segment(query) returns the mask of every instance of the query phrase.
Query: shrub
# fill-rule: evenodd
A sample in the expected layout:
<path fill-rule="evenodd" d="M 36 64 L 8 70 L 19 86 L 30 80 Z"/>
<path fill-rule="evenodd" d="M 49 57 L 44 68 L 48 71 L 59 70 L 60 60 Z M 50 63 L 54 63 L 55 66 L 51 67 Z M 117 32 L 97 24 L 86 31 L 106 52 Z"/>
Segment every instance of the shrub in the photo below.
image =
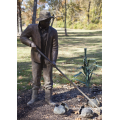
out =
<path fill-rule="evenodd" d="M 99 23 L 99 20 L 97 18 L 94 23 L 97 24 Z"/>
<path fill-rule="evenodd" d="M 98 28 L 97 27 L 97 25 L 92 23 L 88 24 L 90 25 L 87 25 L 86 29 L 91 30 Z"/>
<path fill-rule="evenodd" d="M 94 23 L 95 21 L 95 19 L 92 19 L 91 22 Z"/>

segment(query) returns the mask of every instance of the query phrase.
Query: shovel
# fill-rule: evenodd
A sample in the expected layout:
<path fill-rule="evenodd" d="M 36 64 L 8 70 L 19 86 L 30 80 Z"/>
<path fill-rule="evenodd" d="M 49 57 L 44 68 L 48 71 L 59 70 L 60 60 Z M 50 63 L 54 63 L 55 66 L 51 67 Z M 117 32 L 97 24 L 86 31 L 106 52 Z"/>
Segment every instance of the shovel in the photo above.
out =
<path fill-rule="evenodd" d="M 64 74 L 63 74 L 61 70 L 57 68 L 59 67 L 56 66 L 52 66 L 54 67 L 68 80 L 74 87 L 88 99 L 96 108 L 97 106 L 98 112 L 96 113 L 101 114 L 101 112 L 102 110 L 92 101 L 91 100 L 88 96 L 83 93 L 72 81 Z M 36 46 L 37 49 L 40 54 L 46 59 L 51 63 L 49 64 L 52 64 L 53 65 L 51 61 L 41 52 L 38 46 Z M 94 111 L 93 108 L 92 110 Z"/>

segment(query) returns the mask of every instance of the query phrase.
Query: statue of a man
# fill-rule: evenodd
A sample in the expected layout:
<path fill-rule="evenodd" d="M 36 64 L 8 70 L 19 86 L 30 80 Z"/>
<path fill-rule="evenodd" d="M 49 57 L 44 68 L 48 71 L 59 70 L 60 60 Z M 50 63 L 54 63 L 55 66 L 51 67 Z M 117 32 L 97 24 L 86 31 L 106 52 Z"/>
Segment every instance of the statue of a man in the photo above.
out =
<path fill-rule="evenodd" d="M 32 74 L 33 80 L 32 91 L 32 95 L 31 100 L 26 104 L 28 105 L 32 104 L 37 100 L 38 90 L 42 84 L 40 84 L 41 74 L 43 70 L 43 76 L 45 83 L 45 100 L 48 104 L 52 105 L 56 105 L 54 104 L 56 103 L 52 102 L 52 90 L 53 86 L 52 73 L 52 68 L 54 64 L 55 66 L 56 64 L 56 63 L 58 52 L 58 35 L 56 29 L 52 28 L 54 27 L 48 26 L 50 25 L 50 21 L 53 16 L 51 16 L 50 12 L 45 10 L 41 11 L 38 19 L 36 20 L 39 21 L 39 24 L 34 24 L 28 25 L 28 26 L 23 32 L 21 35 L 20 39 L 22 43 L 26 45 L 31 47 L 31 51 L 32 67 Z M 50 64 L 48 60 L 46 60 L 43 56 L 39 54 L 36 48 L 37 45 L 41 51 L 48 59 L 52 61 L 53 65 L 52 65 Z M 29 39 L 31 36 L 32 40 L 32 41 Z"/>

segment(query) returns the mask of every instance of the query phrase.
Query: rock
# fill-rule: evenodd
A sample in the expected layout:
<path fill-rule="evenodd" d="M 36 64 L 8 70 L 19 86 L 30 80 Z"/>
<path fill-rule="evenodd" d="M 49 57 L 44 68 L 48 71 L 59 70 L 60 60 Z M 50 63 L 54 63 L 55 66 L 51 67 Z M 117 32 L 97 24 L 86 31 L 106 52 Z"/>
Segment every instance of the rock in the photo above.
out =
<path fill-rule="evenodd" d="M 96 107 L 92 102 L 94 102 L 99 107 L 100 106 L 100 103 L 97 98 L 94 98 L 94 99 L 90 99 L 91 101 L 88 101 L 88 104 L 91 107 L 95 108 Z M 93 101 L 91 102 L 91 101 Z"/>
<path fill-rule="evenodd" d="M 62 114 L 66 113 L 69 109 L 66 103 L 62 103 L 61 105 L 56 104 L 53 112 L 55 113 L 53 114 Z"/>
<path fill-rule="evenodd" d="M 87 108 L 82 108 L 81 113 L 81 117 L 88 118 L 94 117 L 93 116 L 93 112 L 91 108 L 89 107 L 85 107 Z"/>

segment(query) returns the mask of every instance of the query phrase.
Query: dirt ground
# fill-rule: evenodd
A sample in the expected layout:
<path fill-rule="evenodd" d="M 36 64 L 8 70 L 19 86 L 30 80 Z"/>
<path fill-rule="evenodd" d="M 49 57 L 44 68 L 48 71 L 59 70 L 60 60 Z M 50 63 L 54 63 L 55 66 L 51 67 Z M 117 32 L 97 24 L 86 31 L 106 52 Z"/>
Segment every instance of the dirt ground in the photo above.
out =
<path fill-rule="evenodd" d="M 31 98 L 31 90 L 23 91 L 25 92 L 18 93 L 17 98 L 17 119 L 20 120 L 102 120 L 102 115 L 99 115 L 95 113 L 93 117 L 88 119 L 89 118 L 84 118 L 78 119 L 76 118 L 80 118 L 80 115 L 73 112 L 73 110 L 79 110 L 80 106 L 88 102 L 87 101 L 87 100 L 78 90 L 71 86 L 64 85 L 57 88 L 53 88 L 53 101 L 57 103 L 57 104 L 61 104 L 63 102 L 67 104 L 69 108 L 69 110 L 66 114 L 62 115 L 57 115 L 53 113 L 54 106 L 49 106 L 44 100 L 44 96 L 45 94 L 43 86 L 39 91 L 38 97 L 38 101 L 37 101 L 32 105 L 28 107 L 27 104 L 27 103 Z M 86 95 L 90 97 L 90 98 L 94 96 L 101 102 L 101 107 L 102 105 L 102 87 L 101 90 L 98 92 L 91 92 L 92 88 L 89 89 L 89 90 L 84 86 L 82 86 L 78 85 L 78 86 Z"/>

